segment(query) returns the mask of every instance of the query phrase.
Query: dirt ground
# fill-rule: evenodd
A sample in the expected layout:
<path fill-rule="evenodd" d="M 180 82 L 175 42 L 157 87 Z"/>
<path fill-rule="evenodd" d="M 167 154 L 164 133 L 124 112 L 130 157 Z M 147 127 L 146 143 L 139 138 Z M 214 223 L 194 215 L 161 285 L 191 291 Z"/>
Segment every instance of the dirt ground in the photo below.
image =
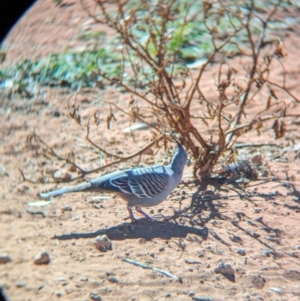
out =
<path fill-rule="evenodd" d="M 300 217 L 299 118 L 288 123 L 286 137 L 275 140 L 272 130 L 263 130 L 259 137 L 255 131 L 248 134 L 240 141 L 249 145 L 240 149 L 242 155 L 250 157 L 259 152 L 266 163 L 268 173 L 246 184 L 234 182 L 230 179 L 193 182 L 191 166 L 185 169 L 182 183 L 167 200 L 158 206 L 148 209 L 152 214 L 160 216 L 156 221 L 142 220 L 135 224 L 128 222 L 126 204 L 114 196 L 88 193 L 80 193 L 61 196 L 46 206 L 36 207 L 27 204 L 38 200 L 37 193 L 55 188 L 56 184 L 34 183 L 41 178 L 41 170 L 46 169 L 46 175 L 58 170 L 63 176 L 76 176 L 76 172 L 68 165 L 42 156 L 42 149 L 35 144 L 30 148 L 26 143 L 28 135 L 34 131 L 59 154 L 65 157 L 72 151 L 77 154 L 76 163 L 87 168 L 93 168 L 99 164 L 100 155 L 85 139 L 87 118 L 97 111 L 100 115 L 100 126 L 92 126 L 92 138 L 109 152 L 118 149 L 119 154 L 127 155 L 141 148 L 149 142 L 150 133 L 137 131 L 135 141 L 122 130 L 130 125 L 124 113 L 116 113 L 116 120 L 108 131 L 105 120 L 110 108 L 100 100 L 109 99 L 120 104 L 129 101 L 130 95 L 114 90 L 111 86 L 104 90 L 86 89 L 77 98 L 83 117 L 81 126 L 68 117 L 67 103 L 74 91 L 41 87 L 40 92 L 32 99 L 15 98 L 8 100 L 2 95 L 0 111 L 1 128 L 0 143 L 0 254 L 6 253 L 12 258 L 10 262 L 0 264 L 0 283 L 12 301 L 39 300 L 170 300 L 276 300 L 300 300 Z M 52 0 L 40 0 L 32 7 L 9 35 L 3 45 L 7 53 L 6 66 L 25 57 L 40 57 L 70 48 L 87 47 L 74 36 L 83 31 L 96 26 L 86 15 L 77 1 L 65 1 L 63 6 L 56 6 Z M 295 95 L 299 95 L 300 65 L 299 57 L 300 31 L 296 26 L 294 31 L 287 32 L 284 37 L 286 56 L 284 60 L 291 90 Z M 143 164 L 164 163 L 169 161 L 174 149 L 165 152 L 161 150 L 154 158 L 150 152 L 142 156 Z M 106 234 L 113 244 L 112 249 L 101 253 L 93 244 L 95 236 Z M 40 265 L 34 264 L 34 258 L 40 251 L 47 251 L 50 256 L 50 263 Z M 234 273 L 229 276 L 214 272 L 221 263 L 231 265 Z M 154 269 L 145 269 L 124 259 L 148 265 L 171 274 L 173 278 Z M 136 160 L 115 165 L 109 171 L 136 165 Z M 203 84 L 209 89 L 214 85 L 213 76 L 207 76 Z M 20 170 L 24 171 L 28 181 L 23 180 Z M 295 106 L 294 114 L 300 112 L 299 107 Z M 87 176 L 92 179 L 101 173 Z"/>

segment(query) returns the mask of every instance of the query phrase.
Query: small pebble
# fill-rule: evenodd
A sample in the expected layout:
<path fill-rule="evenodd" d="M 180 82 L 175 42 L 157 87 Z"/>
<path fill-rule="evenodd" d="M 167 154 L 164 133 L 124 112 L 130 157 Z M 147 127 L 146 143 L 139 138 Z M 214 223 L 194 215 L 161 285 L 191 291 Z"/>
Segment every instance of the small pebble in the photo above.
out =
<path fill-rule="evenodd" d="M 102 301 L 102 299 L 100 295 L 95 292 L 91 292 L 89 296 L 91 300 L 96 301 Z"/>
<path fill-rule="evenodd" d="M 48 252 L 47 251 L 43 251 L 39 253 L 34 257 L 34 263 L 37 264 L 49 264 L 50 262 L 50 256 Z"/>
<path fill-rule="evenodd" d="M 109 282 L 114 283 L 118 283 L 119 282 L 117 278 L 115 277 L 109 277 L 108 280 Z"/>
<path fill-rule="evenodd" d="M 65 278 L 61 277 L 60 279 L 59 277 L 59 282 L 61 282 L 63 286 L 66 286 L 68 284 L 68 280 Z"/>
<path fill-rule="evenodd" d="M 255 232 L 253 232 L 252 235 L 254 238 L 259 238 L 261 235 Z"/>
<path fill-rule="evenodd" d="M 263 217 L 262 216 L 258 216 L 260 217 L 256 218 L 257 223 L 258 222 L 262 222 L 263 221 Z"/>
<path fill-rule="evenodd" d="M 11 257 L 6 253 L 2 253 L 4 254 L 0 254 L 0 263 L 6 263 L 12 261 Z"/>
<path fill-rule="evenodd" d="M 59 291 L 58 291 L 54 294 L 58 297 L 61 297 L 62 295 L 63 294 Z"/>
<path fill-rule="evenodd" d="M 21 287 L 25 287 L 27 285 L 25 284 L 27 283 L 23 282 L 20 281 L 16 283 L 16 287 L 21 288 Z"/>
<path fill-rule="evenodd" d="M 246 255 L 245 250 L 242 248 L 238 248 L 240 249 L 236 249 L 238 250 L 236 251 L 239 255 L 244 256 Z"/>
<path fill-rule="evenodd" d="M 164 296 L 166 297 L 171 297 L 171 294 L 169 293 Z"/>
<path fill-rule="evenodd" d="M 158 250 L 161 252 L 165 250 L 165 249 L 166 248 L 162 247 Z"/>
<path fill-rule="evenodd" d="M 153 258 L 155 258 L 155 256 L 156 258 L 155 253 L 150 253 L 149 255 Z"/>
<path fill-rule="evenodd" d="M 65 206 L 62 208 L 61 209 L 62 212 L 69 211 L 73 211 L 72 207 L 68 205 L 66 206 Z"/>
<path fill-rule="evenodd" d="M 185 259 L 185 263 L 190 264 L 200 264 L 201 262 L 197 260 L 193 260 Z"/>
<path fill-rule="evenodd" d="M 80 278 L 80 281 L 87 282 L 88 281 L 88 277 L 84 277 Z"/>
<path fill-rule="evenodd" d="M 230 239 L 234 242 L 242 242 L 242 241 L 241 237 L 237 236 L 233 235 L 235 236 L 230 236 Z"/>
<path fill-rule="evenodd" d="M 271 255 L 275 255 L 275 252 L 271 249 L 267 249 L 269 250 L 266 250 L 263 252 L 264 256 L 270 257 Z"/>
<path fill-rule="evenodd" d="M 66 171 L 62 170 L 57 170 L 53 173 L 53 177 L 54 179 L 65 180 L 70 180 L 72 179 L 72 175 Z"/>
<path fill-rule="evenodd" d="M 106 252 L 108 250 L 112 250 L 112 243 L 105 234 L 101 236 L 97 236 L 94 242 L 95 245 L 97 249 L 98 249 L 102 252 Z"/>
<path fill-rule="evenodd" d="M 190 295 L 190 297 L 195 295 L 196 294 L 192 291 L 191 290 L 188 294 L 189 297 Z"/>
<path fill-rule="evenodd" d="M 222 263 L 218 265 L 214 270 L 215 273 L 225 274 L 226 275 L 234 275 L 235 271 L 233 269 L 230 264 L 226 264 Z"/>

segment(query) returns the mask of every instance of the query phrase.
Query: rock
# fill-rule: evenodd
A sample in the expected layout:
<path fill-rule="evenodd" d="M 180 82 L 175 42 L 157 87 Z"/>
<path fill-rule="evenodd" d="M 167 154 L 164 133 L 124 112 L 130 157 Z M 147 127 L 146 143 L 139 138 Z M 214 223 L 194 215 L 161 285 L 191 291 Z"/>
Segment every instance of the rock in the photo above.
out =
<path fill-rule="evenodd" d="M 60 281 L 62 285 L 65 286 L 68 284 L 68 280 L 65 278 L 61 277 L 60 279 L 59 277 L 59 283 Z"/>
<path fill-rule="evenodd" d="M 97 236 L 94 242 L 95 245 L 97 249 L 98 249 L 102 252 L 106 252 L 108 250 L 112 250 L 112 243 L 105 234 L 101 236 Z"/>
<path fill-rule="evenodd" d="M 251 234 L 253 238 L 259 238 L 261 235 L 255 232 L 254 232 Z"/>
<path fill-rule="evenodd" d="M 86 282 L 88 281 L 88 277 L 83 277 L 79 279 L 81 280 L 79 281 Z"/>
<path fill-rule="evenodd" d="M 201 264 L 201 262 L 197 260 L 193 260 L 185 259 L 185 263 L 190 264 Z"/>
<path fill-rule="evenodd" d="M 188 296 L 192 297 L 193 296 L 196 294 L 192 291 L 191 290 L 188 294 Z"/>
<path fill-rule="evenodd" d="M 246 255 L 245 250 L 242 248 L 238 248 L 240 249 L 236 249 L 238 250 L 236 251 L 239 255 L 244 256 Z"/>
<path fill-rule="evenodd" d="M 21 287 L 25 287 L 26 285 L 26 283 L 21 281 L 17 281 L 19 282 L 16 282 L 16 287 L 21 288 Z"/>
<path fill-rule="evenodd" d="M 102 299 L 100 295 L 95 292 L 91 292 L 89 296 L 91 300 L 96 301 L 102 301 Z"/>
<path fill-rule="evenodd" d="M 59 291 L 55 292 L 55 294 L 57 297 L 61 297 L 62 295 L 63 294 Z"/>
<path fill-rule="evenodd" d="M 162 247 L 158 250 L 161 252 L 162 252 L 166 249 L 163 247 Z"/>
<path fill-rule="evenodd" d="M 270 257 L 272 255 L 276 256 L 274 255 L 276 255 L 274 251 L 275 250 L 269 249 L 267 250 L 266 250 L 263 252 L 264 256 Z"/>
<path fill-rule="evenodd" d="M 53 178 L 57 180 L 70 180 L 72 179 L 72 175 L 66 171 L 62 170 L 56 170 L 53 174 Z"/>
<path fill-rule="evenodd" d="M 299 258 L 299 254 L 296 252 L 291 252 L 287 254 L 290 255 L 292 257 Z"/>
<path fill-rule="evenodd" d="M 235 236 L 230 236 L 230 239 L 234 242 L 242 242 L 242 238 L 239 236 L 237 236 L 233 235 Z"/>
<path fill-rule="evenodd" d="M 12 261 L 11 257 L 6 253 L 2 253 L 1 255 L 0 253 L 0 263 L 6 264 L 4 263 L 10 262 Z"/>
<path fill-rule="evenodd" d="M 67 205 L 62 208 L 61 209 L 62 212 L 68 211 L 72 211 L 73 210 L 71 206 Z"/>
<path fill-rule="evenodd" d="M 222 263 L 218 265 L 219 266 L 214 269 L 215 274 L 216 273 L 219 273 L 225 275 L 234 275 L 235 271 L 234 270 L 231 266 L 230 264 L 226 264 Z"/>
<path fill-rule="evenodd" d="M 34 257 L 34 263 L 37 264 L 49 264 L 50 262 L 50 256 L 48 252 L 47 251 L 43 251 L 39 253 Z"/>
<path fill-rule="evenodd" d="M 108 281 L 112 283 L 118 283 L 119 282 L 117 278 L 112 276 L 108 278 Z"/>
<path fill-rule="evenodd" d="M 253 286 L 258 289 L 262 289 L 264 286 L 266 281 L 262 276 L 258 275 L 249 275 L 251 276 L 246 276 L 249 278 L 250 282 Z"/>

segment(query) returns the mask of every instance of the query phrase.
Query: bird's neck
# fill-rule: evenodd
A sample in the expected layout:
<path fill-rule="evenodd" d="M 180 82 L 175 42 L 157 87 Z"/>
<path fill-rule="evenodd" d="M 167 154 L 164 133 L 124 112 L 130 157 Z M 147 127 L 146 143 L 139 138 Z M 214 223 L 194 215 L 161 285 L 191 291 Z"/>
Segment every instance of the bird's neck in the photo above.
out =
<path fill-rule="evenodd" d="M 174 157 L 173 158 L 170 164 L 170 168 L 172 169 L 174 173 L 178 175 L 182 175 L 183 171 L 182 165 L 181 167 L 180 165 L 176 157 L 176 156 Z"/>

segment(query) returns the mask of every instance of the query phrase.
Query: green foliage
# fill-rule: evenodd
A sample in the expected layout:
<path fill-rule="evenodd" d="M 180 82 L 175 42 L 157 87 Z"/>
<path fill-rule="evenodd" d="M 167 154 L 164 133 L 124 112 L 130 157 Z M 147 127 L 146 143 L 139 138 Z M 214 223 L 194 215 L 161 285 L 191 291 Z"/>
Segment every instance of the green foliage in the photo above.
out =
<path fill-rule="evenodd" d="M 76 89 L 82 86 L 88 86 L 92 87 L 96 85 L 98 78 L 95 72 L 98 70 L 98 66 L 102 68 L 105 72 L 113 77 L 120 73 L 121 67 L 121 55 L 107 47 L 97 51 L 69 52 L 56 54 L 52 54 L 48 57 L 36 61 L 27 59 L 18 63 L 14 66 L 0 71 L 0 87 L 9 88 L 13 88 L 14 91 L 19 91 L 26 88 L 29 91 L 33 89 L 35 83 L 53 86 L 66 86 Z"/>
<path fill-rule="evenodd" d="M 208 57 L 214 50 L 212 39 L 212 34 L 218 33 L 220 43 L 246 20 L 248 11 L 244 1 L 233 0 L 228 2 L 228 11 L 222 11 L 220 2 L 212 2 L 208 15 L 205 14 L 205 2 L 192 0 L 174 1 L 172 7 L 173 19 L 166 21 L 163 13 L 154 10 L 155 4 L 139 0 L 132 0 L 127 3 L 128 13 L 133 9 L 138 17 L 132 25 L 131 33 L 140 44 L 146 46 L 151 57 L 156 59 L 159 52 L 160 39 L 164 38 L 165 50 L 169 52 L 165 56 L 173 59 L 170 67 L 173 71 L 185 68 L 185 65 Z M 95 40 L 94 49 L 80 52 L 69 51 L 64 53 L 53 54 L 40 60 L 24 60 L 15 65 L 0 71 L 0 88 L 14 87 L 14 91 L 19 91 L 27 88 L 28 91 L 32 90 L 35 83 L 54 86 L 66 86 L 76 88 L 83 86 L 95 86 L 99 78 L 96 73 L 99 67 L 109 78 L 114 78 L 122 74 L 122 54 L 118 49 L 120 42 L 115 38 L 108 42 L 104 32 L 89 30 L 78 35 L 77 40 Z M 247 48 L 245 30 L 240 30 L 222 50 L 225 53 L 239 54 L 240 50 Z M 292 26 L 299 21 L 293 17 L 287 20 L 270 22 L 268 30 L 286 29 L 288 26 Z M 258 1 L 249 1 L 257 12 L 266 12 L 268 8 L 279 1 L 269 0 L 264 2 Z M 252 16 L 251 23 L 253 33 L 259 35 L 261 28 L 260 20 Z M 128 54 L 132 63 L 137 62 L 137 55 L 132 51 Z M 150 68 L 148 73 L 147 66 L 143 66 L 145 76 L 155 76 Z M 289 1 L 285 0 L 279 4 L 282 8 L 291 5 Z M 127 80 L 130 81 L 132 74 L 127 74 Z M 300 4 L 295 0 L 295 6 Z M 149 21 L 150 17 L 155 15 L 155 17 Z M 100 43 L 103 48 L 99 49 Z M 174 56 L 178 59 L 173 60 Z M 140 81 L 145 79 L 141 77 Z"/>

